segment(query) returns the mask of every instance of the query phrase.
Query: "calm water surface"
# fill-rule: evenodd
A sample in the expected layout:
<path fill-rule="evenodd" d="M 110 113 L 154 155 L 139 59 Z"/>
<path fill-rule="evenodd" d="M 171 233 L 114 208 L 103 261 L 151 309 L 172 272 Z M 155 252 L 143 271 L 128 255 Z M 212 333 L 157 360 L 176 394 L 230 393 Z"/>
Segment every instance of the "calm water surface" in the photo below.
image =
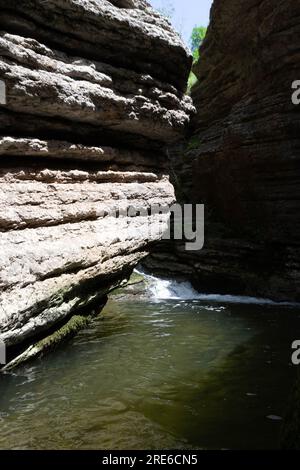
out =
<path fill-rule="evenodd" d="M 186 300 L 166 300 L 160 302 L 130 297 L 111 299 L 100 316 L 72 341 L 48 356 L 0 377 L 0 447 L 14 449 L 105 449 L 236 448 L 276 448 L 286 406 L 297 368 L 291 365 L 291 344 L 300 334 L 300 311 L 295 308 L 264 305 L 246 305 Z"/>

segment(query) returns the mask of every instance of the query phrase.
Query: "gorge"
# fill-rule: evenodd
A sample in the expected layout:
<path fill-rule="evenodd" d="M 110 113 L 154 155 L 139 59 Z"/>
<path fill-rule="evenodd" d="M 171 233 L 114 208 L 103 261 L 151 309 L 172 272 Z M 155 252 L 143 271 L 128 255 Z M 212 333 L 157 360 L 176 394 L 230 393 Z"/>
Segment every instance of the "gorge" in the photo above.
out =
<path fill-rule="evenodd" d="M 175 275 L 191 280 L 195 288 L 203 292 L 245 295 L 265 297 L 280 301 L 300 299 L 300 200 L 299 196 L 300 184 L 300 122 L 299 107 L 294 104 L 292 84 L 300 77 L 299 45 L 300 29 L 300 4 L 291 0 L 276 2 L 272 0 L 215 0 L 212 7 L 210 23 L 205 40 L 200 50 L 200 61 L 192 68 L 199 81 L 190 92 L 197 110 L 190 127 L 190 138 L 180 146 L 172 147 L 169 152 L 171 159 L 170 171 L 178 196 L 183 203 L 204 203 L 206 215 L 205 226 L 205 245 L 203 250 L 187 253 L 182 243 L 160 243 L 145 263 L 149 270 L 162 275 Z"/>
<path fill-rule="evenodd" d="M 300 4 L 294 0 L 214 0 L 207 34 L 193 67 L 191 52 L 165 16 L 154 10 L 146 0 L 0 0 L 0 362 L 5 345 L 7 362 L 0 371 L 0 449 L 182 449 L 258 449 L 299 448 L 299 389 L 298 370 L 292 360 L 300 325 L 300 188 L 300 120 L 294 85 L 300 78 Z M 162 240 L 173 203 L 205 206 L 205 242 L 202 250 L 186 250 L 186 240 Z M 198 80 L 190 90 L 186 89 L 191 68 Z M 159 205 L 164 213 L 155 215 L 150 208 Z"/>

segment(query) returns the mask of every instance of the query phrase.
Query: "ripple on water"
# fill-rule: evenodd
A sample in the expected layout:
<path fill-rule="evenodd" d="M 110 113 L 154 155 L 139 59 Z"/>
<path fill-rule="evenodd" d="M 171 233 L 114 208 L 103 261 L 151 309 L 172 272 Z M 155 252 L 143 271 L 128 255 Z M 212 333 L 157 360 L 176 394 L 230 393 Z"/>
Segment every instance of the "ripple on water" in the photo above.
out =
<path fill-rule="evenodd" d="M 51 355 L 1 377 L 0 414 L 1 429 L 0 448 L 113 449 L 222 448 L 276 448 L 279 430 L 277 417 L 283 416 L 286 399 L 293 381 L 294 369 L 289 367 L 290 345 L 294 339 L 292 331 L 300 331 L 299 311 L 281 306 L 212 304 L 198 300 L 172 301 L 157 304 L 146 300 L 137 302 L 128 300 L 108 302 L 101 317 L 74 339 Z"/>

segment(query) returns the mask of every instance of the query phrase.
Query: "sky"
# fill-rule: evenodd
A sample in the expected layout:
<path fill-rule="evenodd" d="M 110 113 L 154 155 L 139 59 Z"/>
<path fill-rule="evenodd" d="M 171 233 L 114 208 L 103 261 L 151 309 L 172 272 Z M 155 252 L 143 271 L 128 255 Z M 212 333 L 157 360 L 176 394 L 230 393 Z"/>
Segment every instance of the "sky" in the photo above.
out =
<path fill-rule="evenodd" d="M 192 30 L 194 26 L 207 26 L 209 22 L 209 13 L 213 0 L 148 0 L 154 8 L 164 8 L 169 9 L 169 5 L 174 8 L 174 17 L 172 18 L 172 22 L 176 30 L 180 32 L 183 38 L 188 45 Z"/>

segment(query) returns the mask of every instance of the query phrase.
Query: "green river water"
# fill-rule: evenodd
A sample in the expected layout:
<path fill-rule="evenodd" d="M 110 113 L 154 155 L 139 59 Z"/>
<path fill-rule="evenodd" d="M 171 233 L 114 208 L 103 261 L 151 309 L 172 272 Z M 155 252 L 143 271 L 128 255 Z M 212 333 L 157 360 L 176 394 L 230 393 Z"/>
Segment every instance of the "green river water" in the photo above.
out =
<path fill-rule="evenodd" d="M 291 362 L 291 344 L 300 334 L 300 311 L 297 307 L 227 302 L 227 298 L 167 298 L 157 299 L 153 290 L 147 296 L 137 294 L 112 297 L 99 317 L 75 338 L 51 354 L 0 377 L 0 448 L 15 449 L 241 449 L 277 448 L 282 421 L 297 369 Z"/>

